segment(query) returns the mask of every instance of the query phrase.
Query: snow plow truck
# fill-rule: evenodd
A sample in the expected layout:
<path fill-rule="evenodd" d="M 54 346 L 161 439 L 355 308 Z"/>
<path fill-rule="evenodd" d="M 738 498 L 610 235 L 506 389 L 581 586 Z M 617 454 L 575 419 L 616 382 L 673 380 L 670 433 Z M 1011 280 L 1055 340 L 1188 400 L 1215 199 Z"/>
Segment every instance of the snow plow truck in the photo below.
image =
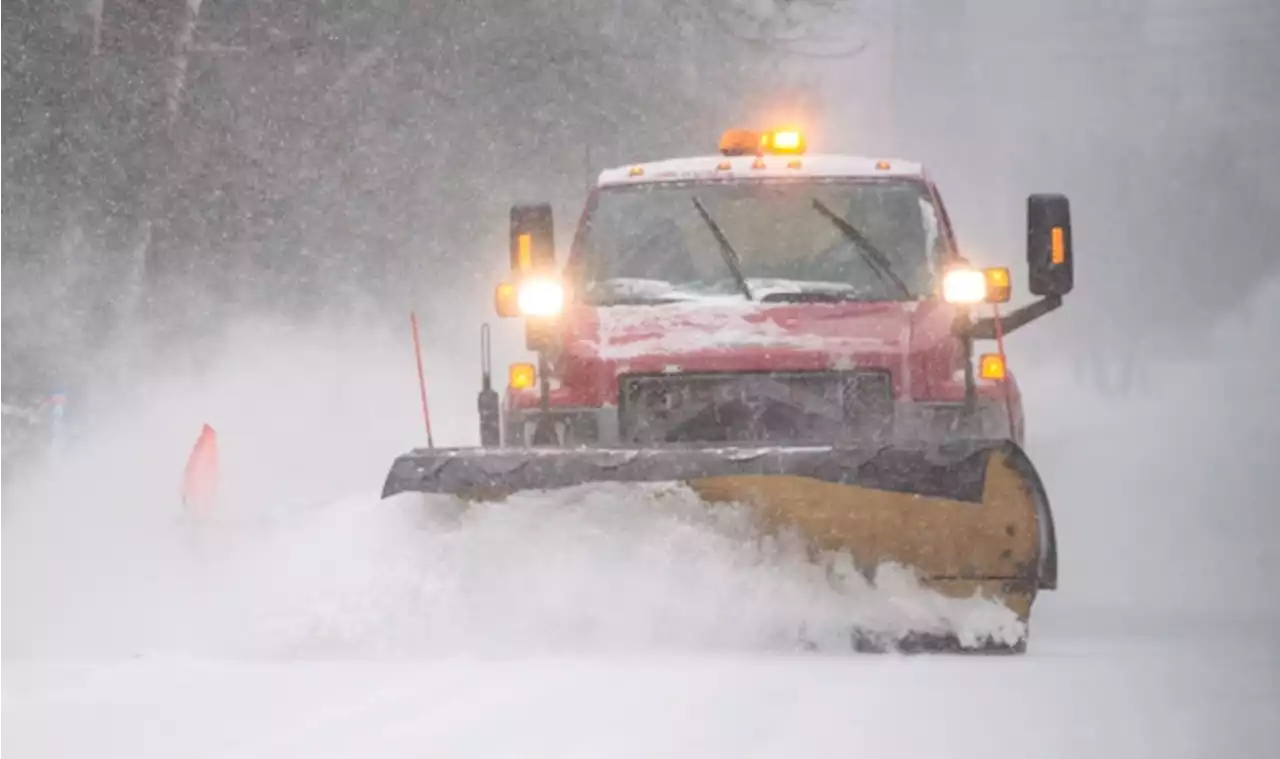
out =
<path fill-rule="evenodd" d="M 494 291 L 497 315 L 521 319 L 533 363 L 511 363 L 503 398 L 491 386 L 485 325 L 479 447 L 413 449 L 393 461 L 382 497 L 413 491 L 489 500 L 520 491 L 561 489 L 595 482 L 684 483 L 708 503 L 737 503 L 753 509 L 763 528 L 792 527 L 817 550 L 847 551 L 863 573 L 889 561 L 911 569 L 923 585 L 949 597 L 992 597 L 1027 623 L 1037 594 L 1058 585 L 1058 553 L 1049 499 L 1024 446 L 1024 420 L 1020 391 L 1006 364 L 1003 337 L 1057 308 L 1074 285 L 1069 201 L 1060 194 L 1034 194 L 1027 199 L 1026 258 L 1032 302 L 1000 314 L 1012 290 L 1009 268 L 976 268 L 961 252 L 937 187 L 920 164 L 898 159 L 810 153 L 799 130 L 728 130 L 716 154 L 628 165 L 603 171 L 590 190 L 562 267 L 557 265 L 551 205 L 515 205 L 510 215 L 510 276 Z M 917 639 L 919 650 L 974 650 L 945 635 Z M 1026 635 L 994 646 L 1005 653 L 1026 651 Z"/>

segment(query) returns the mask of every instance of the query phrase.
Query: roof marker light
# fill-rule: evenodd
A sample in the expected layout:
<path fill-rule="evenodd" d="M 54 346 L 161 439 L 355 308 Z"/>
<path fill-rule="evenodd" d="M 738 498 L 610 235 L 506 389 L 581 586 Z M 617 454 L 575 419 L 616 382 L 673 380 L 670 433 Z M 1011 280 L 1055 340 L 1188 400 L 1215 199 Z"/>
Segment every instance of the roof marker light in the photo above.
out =
<path fill-rule="evenodd" d="M 631 166 L 629 170 L 629 176 L 635 177 L 636 176 L 644 176 L 644 168 L 641 166 Z"/>
<path fill-rule="evenodd" d="M 883 160 L 878 160 L 875 166 L 876 170 L 886 171 L 891 169 L 891 165 L 889 161 Z"/>

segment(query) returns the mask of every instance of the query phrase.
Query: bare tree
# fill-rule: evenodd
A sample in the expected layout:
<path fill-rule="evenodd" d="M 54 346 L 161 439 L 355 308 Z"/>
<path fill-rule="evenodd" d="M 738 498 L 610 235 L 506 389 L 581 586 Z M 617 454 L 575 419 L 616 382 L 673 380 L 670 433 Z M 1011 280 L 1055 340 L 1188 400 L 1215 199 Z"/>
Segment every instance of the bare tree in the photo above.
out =
<path fill-rule="evenodd" d="M 166 81 L 166 102 L 167 124 L 171 130 L 178 116 L 182 96 L 187 82 L 188 60 L 189 52 L 192 46 L 202 0 L 185 0 L 183 13 L 174 37 L 171 65 L 171 71 Z"/>
<path fill-rule="evenodd" d="M 862 5 L 856 0 L 722 0 L 706 7 L 722 31 L 759 49 L 777 51 L 790 55 L 833 58 L 856 56 L 870 44 L 860 32 L 859 17 Z"/>

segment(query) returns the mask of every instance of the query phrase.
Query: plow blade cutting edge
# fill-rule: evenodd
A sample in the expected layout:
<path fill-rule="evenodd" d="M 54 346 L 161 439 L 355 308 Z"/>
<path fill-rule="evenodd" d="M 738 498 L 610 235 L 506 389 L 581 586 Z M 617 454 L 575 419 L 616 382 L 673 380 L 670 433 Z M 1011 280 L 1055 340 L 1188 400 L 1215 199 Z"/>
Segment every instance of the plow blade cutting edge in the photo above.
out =
<path fill-rule="evenodd" d="M 1027 455 L 1014 442 L 998 438 L 925 447 L 852 447 L 842 446 L 740 447 L 679 446 L 605 449 L 507 448 L 416 449 L 397 458 L 384 482 L 383 499 L 402 492 L 448 494 L 471 500 L 499 500 L 514 492 L 553 490 L 600 482 L 683 482 L 708 503 L 740 503 L 752 508 L 764 529 L 795 528 L 815 550 L 848 551 L 858 568 L 869 575 L 884 561 L 912 568 L 923 584 L 949 597 L 966 598 L 977 592 L 1000 601 L 1026 623 L 1037 591 L 1057 587 L 1056 540 L 1047 495 Z M 949 637 L 918 636 L 893 644 L 894 649 L 964 649 Z M 1025 639 L 1014 646 L 993 646 L 994 650 L 1023 650 Z"/>

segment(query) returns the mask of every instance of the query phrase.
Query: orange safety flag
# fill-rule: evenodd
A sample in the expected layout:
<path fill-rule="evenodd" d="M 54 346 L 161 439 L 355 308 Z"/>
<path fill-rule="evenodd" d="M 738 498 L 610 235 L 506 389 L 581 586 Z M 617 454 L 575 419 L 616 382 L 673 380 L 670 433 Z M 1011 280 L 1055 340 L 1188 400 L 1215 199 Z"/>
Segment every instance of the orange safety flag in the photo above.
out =
<path fill-rule="evenodd" d="M 190 513 L 206 514 L 212 511 L 214 505 L 218 467 L 217 438 L 215 430 L 205 423 L 189 457 L 184 473 L 182 492 L 183 507 Z"/>

